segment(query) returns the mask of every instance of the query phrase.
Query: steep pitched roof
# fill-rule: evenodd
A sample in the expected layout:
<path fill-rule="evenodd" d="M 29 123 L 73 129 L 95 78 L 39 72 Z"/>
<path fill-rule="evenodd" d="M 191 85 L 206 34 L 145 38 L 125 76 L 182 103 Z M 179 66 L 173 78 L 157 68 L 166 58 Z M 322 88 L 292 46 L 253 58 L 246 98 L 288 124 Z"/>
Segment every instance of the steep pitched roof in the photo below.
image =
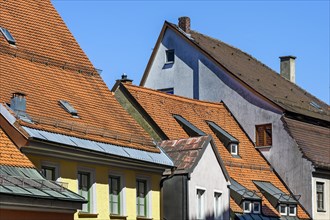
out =
<path fill-rule="evenodd" d="M 194 46 L 212 59 L 236 78 L 242 83 L 255 91 L 267 99 L 289 112 L 292 112 L 327 121 L 330 122 L 330 109 L 328 105 L 295 84 L 287 80 L 252 56 L 236 48 L 221 41 L 191 30 L 188 37 L 177 25 L 167 22 L 165 22 L 161 35 L 169 28 L 175 31 Z M 140 85 L 143 85 L 146 78 L 152 61 L 149 62 Z M 309 103 L 313 102 L 320 106 L 320 109 Z M 157 44 L 159 44 L 162 37 L 160 35 Z M 153 53 L 157 53 L 155 49 Z"/>
<path fill-rule="evenodd" d="M 250 190 L 258 191 L 257 187 L 253 182 L 253 180 L 270 182 L 285 193 L 289 194 L 288 190 L 280 179 L 274 172 L 261 153 L 257 151 L 252 143 L 231 114 L 222 103 L 214 103 L 190 99 L 145 88 L 125 84 L 124 86 L 141 106 L 157 124 L 170 139 L 189 138 L 184 130 L 173 117 L 173 114 L 180 115 L 205 133 L 211 135 L 223 160 L 230 177 L 236 180 L 242 185 Z M 217 124 L 229 133 L 239 141 L 239 154 L 240 158 L 233 157 L 227 149 L 213 132 L 205 121 L 211 121 Z M 278 211 L 271 205 L 267 199 L 263 198 L 263 205 L 262 209 L 264 214 L 271 216 L 278 216 Z M 231 207 L 234 212 L 242 212 L 241 208 L 235 204 L 234 200 L 231 200 Z M 309 218 L 300 206 L 298 208 L 298 216 L 301 218 Z"/>
<path fill-rule="evenodd" d="M 0 126 L 0 166 L 7 166 L 20 167 L 31 168 L 35 168 L 35 167 L 29 159 L 19 150 L 4 132 Z"/>
<path fill-rule="evenodd" d="M 51 132 L 123 146 L 154 152 L 159 152 L 148 135 L 130 116 L 119 104 L 89 60 L 77 43 L 49 0 L 26 1 L 22 0 L 9 0 L 0 2 L 0 26 L 8 29 L 17 42 L 15 46 L 10 45 L 1 34 L 0 37 L 0 58 L 1 62 L 0 75 L 1 79 L 0 98 L 0 103 L 9 103 L 13 92 L 19 92 L 26 94 L 26 111 L 33 123 L 20 121 L 21 125 Z M 60 104 L 60 100 L 68 101 L 78 113 L 79 118 L 72 117 Z"/>
<path fill-rule="evenodd" d="M 323 168 L 330 169 L 330 129 L 323 127 L 314 125 L 285 117 L 284 116 L 283 120 L 286 125 L 289 133 L 293 136 L 304 155 L 308 159 L 318 168 Z"/>

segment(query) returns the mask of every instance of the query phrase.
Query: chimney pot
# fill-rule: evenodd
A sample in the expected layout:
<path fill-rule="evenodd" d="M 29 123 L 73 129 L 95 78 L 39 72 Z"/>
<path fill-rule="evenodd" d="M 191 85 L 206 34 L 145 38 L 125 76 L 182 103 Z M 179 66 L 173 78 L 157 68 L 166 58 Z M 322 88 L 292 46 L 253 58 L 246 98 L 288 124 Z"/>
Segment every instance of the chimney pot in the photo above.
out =
<path fill-rule="evenodd" d="M 179 20 L 178 26 L 185 32 L 185 33 L 190 34 L 190 18 L 186 16 L 182 16 L 184 17 L 179 17 L 178 21 Z"/>
<path fill-rule="evenodd" d="M 119 81 L 122 83 L 132 84 L 132 81 L 134 80 L 128 79 L 128 78 L 126 73 L 123 73 L 120 80 L 116 80 Z"/>
<path fill-rule="evenodd" d="M 280 75 L 293 83 L 295 83 L 295 61 L 296 57 L 294 56 L 281 56 L 280 59 Z"/>

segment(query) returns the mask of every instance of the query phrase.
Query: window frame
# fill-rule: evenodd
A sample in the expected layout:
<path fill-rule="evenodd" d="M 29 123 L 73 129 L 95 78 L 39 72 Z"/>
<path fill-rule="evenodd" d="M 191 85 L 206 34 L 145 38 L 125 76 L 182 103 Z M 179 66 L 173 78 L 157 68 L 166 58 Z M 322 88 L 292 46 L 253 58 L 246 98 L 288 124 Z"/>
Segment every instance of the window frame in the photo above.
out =
<path fill-rule="evenodd" d="M 14 46 L 16 45 L 16 41 L 15 39 L 9 31 L 9 30 L 3 27 L 0 27 L 0 31 L 5 38 L 7 42 L 11 45 L 15 45 Z"/>
<path fill-rule="evenodd" d="M 251 208 L 252 204 L 251 206 L 252 202 L 250 201 L 244 201 L 243 204 L 243 212 L 246 213 L 251 213 L 252 212 Z M 247 210 L 245 209 L 246 205 L 247 204 L 248 204 L 248 208 L 250 209 Z"/>
<path fill-rule="evenodd" d="M 230 145 L 230 152 L 231 154 L 236 156 L 239 155 L 238 150 L 238 144 L 234 143 L 230 143 L 229 147 Z M 233 150 L 233 146 L 235 146 L 235 152 L 233 152 L 232 148 Z"/>
<path fill-rule="evenodd" d="M 257 201 L 256 201 L 252 203 L 252 212 L 256 214 L 260 214 L 261 212 L 261 202 Z M 256 210 L 254 209 L 256 204 L 258 204 L 258 208 L 259 206 L 258 211 L 254 211 Z"/>
<path fill-rule="evenodd" d="M 95 170 L 90 168 L 86 168 L 78 167 L 77 172 L 77 191 L 79 195 L 81 195 L 79 190 L 79 173 L 89 174 L 89 184 L 90 184 L 88 192 L 89 193 L 88 198 L 88 202 L 87 204 L 89 207 L 88 213 L 82 209 L 78 211 L 80 212 L 77 214 L 95 214 L 96 208 L 96 198 L 95 179 Z"/>
<path fill-rule="evenodd" d="M 150 180 L 147 178 L 141 177 L 137 176 L 139 177 L 136 177 L 136 213 L 137 217 L 144 217 L 148 218 L 151 214 L 151 209 L 150 205 L 151 203 L 149 194 L 150 190 L 149 186 L 150 184 Z M 138 197 L 139 189 L 138 181 L 146 183 L 144 188 L 145 192 L 144 203 L 144 215 L 140 215 L 139 206 L 138 201 L 139 201 Z"/>
<path fill-rule="evenodd" d="M 296 216 L 297 210 L 297 206 L 295 205 L 289 205 L 287 209 L 289 210 L 287 212 L 289 216 Z M 294 208 L 294 213 L 292 213 L 290 212 L 290 208 L 294 207 L 292 208 Z"/>
<path fill-rule="evenodd" d="M 205 219 L 205 202 L 206 190 L 205 188 L 197 187 L 196 188 L 196 219 L 199 220 Z M 198 192 L 201 192 L 200 197 L 199 196 Z"/>
<path fill-rule="evenodd" d="M 173 64 L 175 61 L 175 50 L 173 49 L 166 49 L 165 52 L 165 64 Z M 173 53 L 173 60 L 169 60 L 169 56 L 170 54 L 168 53 Z"/>
<path fill-rule="evenodd" d="M 278 210 L 281 215 L 286 216 L 287 216 L 288 212 L 288 206 L 285 204 L 280 204 L 279 206 L 279 210 Z M 284 207 L 285 208 L 285 212 L 282 212 L 281 207 Z"/>
<path fill-rule="evenodd" d="M 40 166 L 41 170 L 41 172 L 46 179 L 46 176 L 44 175 L 43 168 L 46 167 L 44 168 L 49 168 L 54 169 L 54 180 L 49 180 L 52 181 L 56 181 L 56 182 L 60 181 L 60 174 L 59 176 L 60 171 L 60 167 L 58 163 L 51 162 L 47 161 L 42 161 Z"/>
<path fill-rule="evenodd" d="M 109 175 L 109 211 L 110 215 L 121 215 L 122 198 L 121 193 L 122 189 L 121 176 Z M 117 180 L 117 206 L 118 204 L 117 211 L 119 213 L 113 213 L 113 204 L 114 202 L 112 200 L 113 196 L 112 191 L 113 191 L 112 180 Z"/>
<path fill-rule="evenodd" d="M 316 201 L 317 211 L 320 212 L 324 212 L 325 210 L 325 200 L 324 202 L 325 198 L 324 196 L 325 186 L 324 188 L 325 183 L 324 182 L 316 181 Z M 321 200 L 322 207 L 319 207 L 319 196 L 318 196 L 319 194 L 322 195 L 322 202 Z M 320 193 L 318 190 L 318 185 L 321 185 L 322 186 L 322 190 Z"/>
<path fill-rule="evenodd" d="M 222 192 L 218 191 L 214 191 L 213 198 L 214 196 L 214 217 L 216 218 L 221 217 L 222 213 L 221 210 L 222 212 L 222 206 L 221 208 L 222 202 Z"/>
<path fill-rule="evenodd" d="M 273 145 L 273 128 L 272 123 L 267 123 L 269 124 L 265 124 L 255 125 L 255 143 L 256 147 L 269 147 Z M 270 129 L 270 143 L 267 142 L 267 129 Z M 259 143 L 259 138 L 262 134 L 263 137 L 263 143 Z M 264 129 L 261 132 L 263 133 L 261 134 L 259 133 L 259 129 Z"/>

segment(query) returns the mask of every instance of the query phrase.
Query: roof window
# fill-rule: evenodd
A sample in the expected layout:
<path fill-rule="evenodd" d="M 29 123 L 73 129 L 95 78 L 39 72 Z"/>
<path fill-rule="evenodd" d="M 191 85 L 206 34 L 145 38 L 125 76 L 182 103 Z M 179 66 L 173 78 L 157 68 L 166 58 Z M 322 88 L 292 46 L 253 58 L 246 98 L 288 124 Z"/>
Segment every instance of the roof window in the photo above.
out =
<path fill-rule="evenodd" d="M 206 135 L 205 133 L 192 124 L 184 118 L 182 116 L 178 115 L 173 115 L 173 116 L 185 131 L 190 137 L 202 136 Z"/>
<path fill-rule="evenodd" d="M 73 116 L 71 117 L 78 118 L 79 118 L 77 110 L 73 108 L 73 106 L 67 101 L 63 100 L 59 100 L 60 105 L 68 112 Z"/>
<path fill-rule="evenodd" d="M 320 104 L 319 106 L 316 102 L 312 101 L 311 103 L 310 101 L 310 105 L 319 110 L 322 110 Z"/>
<path fill-rule="evenodd" d="M 9 43 L 9 44 L 14 45 L 16 44 L 16 41 L 13 37 L 8 30 L 2 27 L 0 27 L 0 30 L 2 34 L 3 34 L 5 38 Z"/>
<path fill-rule="evenodd" d="M 158 91 L 164 92 L 168 94 L 174 94 L 174 88 L 173 87 L 171 88 L 158 89 Z"/>
<path fill-rule="evenodd" d="M 208 125 L 209 125 L 211 129 L 216 135 L 219 139 L 224 145 L 231 154 L 235 157 L 239 157 L 239 150 L 238 146 L 239 142 L 236 138 L 231 135 L 215 123 L 211 121 L 206 121 Z"/>
<path fill-rule="evenodd" d="M 166 50 L 166 61 L 165 59 L 166 64 L 174 63 L 175 55 L 174 56 L 175 52 L 174 54 L 174 49 L 169 49 L 171 50 Z"/>

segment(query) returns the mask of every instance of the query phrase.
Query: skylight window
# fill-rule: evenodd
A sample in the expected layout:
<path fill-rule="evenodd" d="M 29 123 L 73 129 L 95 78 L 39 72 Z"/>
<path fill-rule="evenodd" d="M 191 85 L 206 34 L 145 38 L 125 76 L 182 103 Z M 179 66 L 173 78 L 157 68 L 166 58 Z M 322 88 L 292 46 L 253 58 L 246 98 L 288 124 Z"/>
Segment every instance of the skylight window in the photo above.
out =
<path fill-rule="evenodd" d="M 317 102 L 312 101 L 311 103 L 310 101 L 310 105 L 319 110 L 321 110 L 321 106 L 316 103 Z"/>
<path fill-rule="evenodd" d="M 10 44 L 15 45 L 16 43 L 16 41 L 13 37 L 8 30 L 2 27 L 0 27 L 0 30 L 2 34 L 3 34 L 5 38 Z"/>
<path fill-rule="evenodd" d="M 63 100 L 59 100 L 60 105 L 68 112 L 74 117 L 77 118 L 79 118 L 77 110 L 73 108 L 73 106 L 67 101 Z"/>

